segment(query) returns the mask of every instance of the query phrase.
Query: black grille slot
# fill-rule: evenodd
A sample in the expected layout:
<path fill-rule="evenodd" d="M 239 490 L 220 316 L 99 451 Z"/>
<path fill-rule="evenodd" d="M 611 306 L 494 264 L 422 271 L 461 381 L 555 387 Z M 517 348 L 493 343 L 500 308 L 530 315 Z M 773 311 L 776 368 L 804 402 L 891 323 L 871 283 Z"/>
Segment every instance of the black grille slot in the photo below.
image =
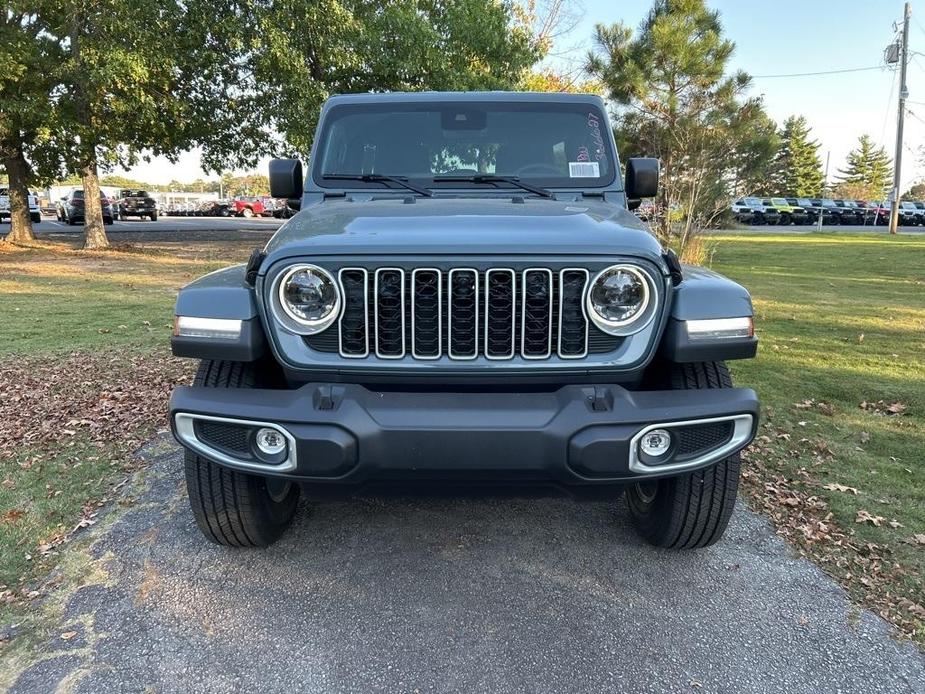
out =
<path fill-rule="evenodd" d="M 452 270 L 449 276 L 449 353 L 451 357 L 462 358 L 473 358 L 477 356 L 478 348 L 478 274 L 473 270 Z"/>
<path fill-rule="evenodd" d="M 515 325 L 515 275 L 513 270 L 499 269 L 486 272 L 485 287 L 485 356 L 495 358 L 512 358 L 514 353 Z"/>
<path fill-rule="evenodd" d="M 404 356 L 404 288 L 403 284 L 404 272 L 399 269 L 381 269 L 376 271 L 376 304 L 375 308 L 376 330 L 376 350 L 378 356 L 388 358 L 398 358 Z"/>
<path fill-rule="evenodd" d="M 340 278 L 343 291 L 344 310 L 339 324 L 340 334 L 340 350 L 345 356 L 362 357 L 368 355 L 368 318 L 366 305 L 367 301 L 367 272 L 362 269 L 345 269 L 340 272 Z"/>
<path fill-rule="evenodd" d="M 524 274 L 522 317 L 522 333 L 523 339 L 521 348 L 523 356 L 529 358 L 545 358 L 551 354 L 552 346 L 553 292 L 553 276 L 549 270 L 527 270 Z"/>
<path fill-rule="evenodd" d="M 251 427 L 241 425 L 203 420 L 196 420 L 194 424 L 197 438 L 204 443 L 212 447 L 239 457 L 250 457 L 249 436 Z"/>
<path fill-rule="evenodd" d="M 558 349 L 561 357 L 581 357 L 586 353 L 587 347 L 588 325 L 582 308 L 585 286 L 588 280 L 588 273 L 584 270 L 563 270 L 560 275 L 560 309 L 559 342 Z"/>
<path fill-rule="evenodd" d="M 413 322 L 412 347 L 413 356 L 417 358 L 438 358 L 441 353 L 441 321 L 442 305 L 441 276 L 439 270 L 427 269 L 417 269 L 412 274 L 412 318 Z"/>
<path fill-rule="evenodd" d="M 696 456 L 718 447 L 729 441 L 733 433 L 734 421 L 723 421 L 676 428 L 673 430 L 678 439 L 678 444 L 677 456 L 687 458 Z"/>

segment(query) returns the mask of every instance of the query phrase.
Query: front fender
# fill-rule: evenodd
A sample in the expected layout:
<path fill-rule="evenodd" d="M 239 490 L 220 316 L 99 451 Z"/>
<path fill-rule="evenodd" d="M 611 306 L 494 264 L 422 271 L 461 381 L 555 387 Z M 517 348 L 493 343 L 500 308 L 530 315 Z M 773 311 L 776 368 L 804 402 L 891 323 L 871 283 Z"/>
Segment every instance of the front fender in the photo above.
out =
<path fill-rule="evenodd" d="M 702 267 L 684 265 L 682 269 L 682 281 L 675 289 L 670 313 L 660 347 L 660 355 L 674 362 L 714 361 L 753 358 L 757 351 L 757 336 L 726 338 L 712 340 L 691 340 L 684 321 L 753 317 L 753 308 L 750 294 L 743 286 L 717 273 Z"/>
<path fill-rule="evenodd" d="M 203 359 L 243 361 L 254 361 L 262 357 L 268 350 L 254 295 L 254 289 L 245 282 L 246 266 L 242 264 L 225 268 L 203 276 L 180 290 L 175 304 L 175 316 L 240 321 L 241 329 L 237 337 L 225 337 L 221 338 L 181 335 L 176 330 L 171 340 L 172 353 L 176 356 Z"/>

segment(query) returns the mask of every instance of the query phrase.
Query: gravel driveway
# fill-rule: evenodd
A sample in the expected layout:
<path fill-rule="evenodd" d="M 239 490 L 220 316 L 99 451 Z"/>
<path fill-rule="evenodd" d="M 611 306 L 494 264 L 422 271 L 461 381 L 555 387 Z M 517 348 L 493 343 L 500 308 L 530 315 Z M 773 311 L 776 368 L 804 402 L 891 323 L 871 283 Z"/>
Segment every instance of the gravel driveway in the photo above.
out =
<path fill-rule="evenodd" d="M 892 641 L 889 627 L 877 617 L 853 607 L 839 588 L 809 562 L 796 557 L 762 519 L 740 505 L 723 542 L 712 549 L 685 553 L 659 552 L 641 544 L 628 525 L 623 506 L 562 500 L 368 500 L 303 508 L 295 525 L 278 544 L 266 551 L 235 551 L 210 545 L 201 538 L 187 509 L 178 451 L 163 439 L 149 447 L 145 487 L 130 508 L 95 541 L 85 586 L 70 594 L 53 639 L 36 649 L 12 687 L 13 692 L 190 692 L 376 691 L 558 692 L 925 692 L 925 657 L 915 646 Z M 56 634 L 77 632 L 66 641 Z"/>

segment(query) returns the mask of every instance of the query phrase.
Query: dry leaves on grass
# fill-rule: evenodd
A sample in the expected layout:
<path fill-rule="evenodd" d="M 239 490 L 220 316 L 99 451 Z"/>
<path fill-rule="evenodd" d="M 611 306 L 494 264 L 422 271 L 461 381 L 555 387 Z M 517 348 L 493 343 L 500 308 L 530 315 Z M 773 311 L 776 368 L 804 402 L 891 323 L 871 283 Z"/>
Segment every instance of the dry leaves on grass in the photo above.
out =
<path fill-rule="evenodd" d="M 866 510 L 860 508 L 857 512 L 855 523 L 869 523 L 875 526 L 880 527 L 887 520 L 881 516 L 873 515 Z"/>
<path fill-rule="evenodd" d="M 192 364 L 164 353 L 126 354 L 108 352 L 103 354 L 78 353 L 56 358 L 9 358 L 0 365 L 0 455 L 17 453 L 25 449 L 36 454 L 60 452 L 73 445 L 79 433 L 82 441 L 98 445 L 115 445 L 119 451 L 135 450 L 154 428 L 166 426 L 168 396 L 175 385 L 190 383 Z"/>
<path fill-rule="evenodd" d="M 875 414 L 888 416 L 895 415 L 902 415 L 907 409 L 906 405 L 900 402 L 887 403 L 884 399 L 874 402 L 863 401 L 859 406 L 861 409 Z"/>
<path fill-rule="evenodd" d="M 921 639 L 925 613 L 925 607 L 916 599 L 917 595 L 901 587 L 917 584 L 919 578 L 893 557 L 889 546 L 858 540 L 853 530 L 840 527 L 825 500 L 807 491 L 819 485 L 804 466 L 784 475 L 773 467 L 781 458 L 781 441 L 762 434 L 743 454 L 742 486 L 752 506 L 770 517 L 780 535 L 802 550 L 846 588 L 860 594 L 860 601 L 909 636 Z M 856 522 L 893 525 L 886 518 L 861 511 Z M 916 534 L 903 541 L 914 546 L 925 546 L 925 534 Z M 834 491 L 841 491 L 842 485 L 833 484 Z"/>

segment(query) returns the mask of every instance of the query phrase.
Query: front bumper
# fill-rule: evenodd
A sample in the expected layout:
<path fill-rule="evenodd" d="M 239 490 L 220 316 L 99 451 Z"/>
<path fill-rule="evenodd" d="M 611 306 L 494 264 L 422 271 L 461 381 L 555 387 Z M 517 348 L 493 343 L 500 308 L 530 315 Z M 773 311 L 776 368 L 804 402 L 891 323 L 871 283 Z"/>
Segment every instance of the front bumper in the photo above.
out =
<path fill-rule="evenodd" d="M 554 392 L 498 393 L 395 392 L 371 390 L 358 385 L 309 383 L 295 390 L 229 389 L 179 386 L 170 400 L 171 422 L 175 437 L 184 447 L 219 464 L 259 474 L 324 484 L 360 484 L 380 480 L 504 480 L 510 482 L 547 482 L 565 485 L 601 485 L 668 476 L 707 466 L 746 446 L 754 436 L 758 419 L 758 399 L 751 389 L 631 392 L 617 385 L 565 386 Z M 216 446 L 201 427 L 240 429 L 240 440 L 253 442 L 252 434 L 265 425 L 278 430 L 289 443 L 285 460 L 262 464 L 253 453 Z M 722 426 L 729 434 L 715 439 L 711 447 L 684 457 L 681 446 L 664 463 L 656 464 L 639 452 L 639 437 L 656 425 L 670 429 L 679 441 L 704 440 L 697 427 Z"/>

